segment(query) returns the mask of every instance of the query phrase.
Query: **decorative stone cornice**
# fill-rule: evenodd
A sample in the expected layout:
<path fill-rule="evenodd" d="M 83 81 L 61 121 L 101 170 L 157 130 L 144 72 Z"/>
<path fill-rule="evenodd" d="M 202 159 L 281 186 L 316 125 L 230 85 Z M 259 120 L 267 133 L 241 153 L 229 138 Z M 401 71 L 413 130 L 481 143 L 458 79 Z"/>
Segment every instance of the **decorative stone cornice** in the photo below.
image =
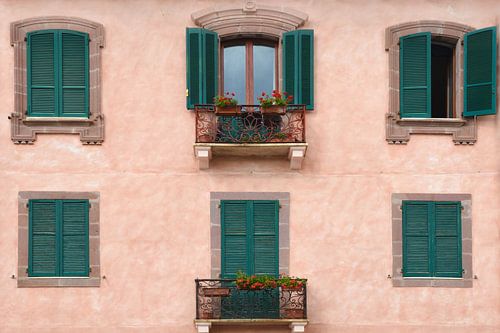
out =
<path fill-rule="evenodd" d="M 280 6 L 276 7 L 264 5 L 257 5 L 256 1 L 250 0 L 246 0 L 242 7 L 232 5 L 230 6 L 217 6 L 195 12 L 191 16 L 196 25 L 216 32 L 222 37 L 232 36 L 244 34 L 249 35 L 262 35 L 279 38 L 283 32 L 294 30 L 303 25 L 308 20 L 308 15 L 302 12 Z"/>

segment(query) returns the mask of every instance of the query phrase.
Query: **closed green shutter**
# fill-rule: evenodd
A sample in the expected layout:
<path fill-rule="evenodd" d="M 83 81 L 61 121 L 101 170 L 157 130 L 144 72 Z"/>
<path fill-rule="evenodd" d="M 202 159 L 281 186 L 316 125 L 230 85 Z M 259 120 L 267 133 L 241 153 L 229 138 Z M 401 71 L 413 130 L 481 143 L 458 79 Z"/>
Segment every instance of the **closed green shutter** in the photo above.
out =
<path fill-rule="evenodd" d="M 496 27 L 492 27 L 474 31 L 466 34 L 464 38 L 464 116 L 471 116 L 490 115 L 496 113 Z"/>
<path fill-rule="evenodd" d="M 406 36 L 400 37 L 400 114 L 401 118 L 431 118 L 431 32 L 423 32 Z"/>
<path fill-rule="evenodd" d="M 89 272 L 89 231 L 88 220 L 89 204 L 87 200 L 64 200 L 62 203 L 62 254 L 62 276 L 88 276 Z"/>
<path fill-rule="evenodd" d="M 213 98 L 217 95 L 218 79 L 218 54 L 219 50 L 218 43 L 218 34 L 209 30 L 198 28 L 186 28 L 186 56 L 187 60 L 186 65 L 187 73 L 186 84 L 187 82 L 186 100 L 188 109 L 193 109 L 195 104 L 213 104 Z"/>
<path fill-rule="evenodd" d="M 29 255 L 28 274 L 33 277 L 54 276 L 58 275 L 57 259 L 58 255 L 57 246 L 58 245 L 57 234 L 56 203 L 54 200 L 29 200 Z"/>
<path fill-rule="evenodd" d="M 423 202 L 403 201 L 403 276 L 408 277 L 426 277 L 431 276 L 431 264 L 430 257 L 431 249 L 430 238 L 431 230 L 430 220 L 429 203 Z"/>
<path fill-rule="evenodd" d="M 35 117 L 88 117 L 89 81 L 88 64 L 89 60 L 88 47 L 88 34 L 67 30 L 45 30 L 28 33 L 27 37 L 28 105 L 28 115 Z"/>
<path fill-rule="evenodd" d="M 283 91 L 294 96 L 293 101 L 294 104 L 305 104 L 308 110 L 314 109 L 314 30 L 297 30 L 283 33 Z"/>
<path fill-rule="evenodd" d="M 67 117 L 88 117 L 88 77 L 89 73 L 88 66 L 88 45 L 89 43 L 87 34 L 73 31 L 61 31 L 59 37 L 61 48 L 61 84 L 60 105 L 62 106 L 60 116 Z"/>
<path fill-rule="evenodd" d="M 35 31 L 27 34 L 27 64 L 28 110 L 28 116 L 47 117 L 53 117 L 57 116 L 57 77 L 56 34 L 52 31 Z"/>
<path fill-rule="evenodd" d="M 249 242 L 247 233 L 248 229 L 248 222 L 247 217 L 249 213 L 246 201 L 221 201 L 221 223 L 222 241 L 221 248 L 222 252 L 221 265 L 221 274 L 222 278 L 235 278 L 238 271 L 241 271 L 250 274 L 249 261 Z"/>
<path fill-rule="evenodd" d="M 29 276 L 37 277 L 46 276 L 89 276 L 89 204 L 88 200 L 29 200 Z"/>
<path fill-rule="evenodd" d="M 253 201 L 253 237 L 254 259 L 253 266 L 254 274 L 263 274 L 277 276 L 279 275 L 278 258 L 278 215 L 279 205 L 277 201 Z"/>
<path fill-rule="evenodd" d="M 434 276 L 439 277 L 462 277 L 461 224 L 461 206 L 459 202 L 434 202 L 434 246 L 435 250 L 434 269 Z"/>

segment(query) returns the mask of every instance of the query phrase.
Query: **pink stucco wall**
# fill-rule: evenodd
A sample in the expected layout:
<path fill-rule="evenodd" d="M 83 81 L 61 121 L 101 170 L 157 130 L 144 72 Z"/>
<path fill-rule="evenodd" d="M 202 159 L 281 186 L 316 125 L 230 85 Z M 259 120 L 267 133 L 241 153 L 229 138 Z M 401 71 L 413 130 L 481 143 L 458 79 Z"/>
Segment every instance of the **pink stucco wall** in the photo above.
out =
<path fill-rule="evenodd" d="M 301 171 L 291 172 L 285 159 L 214 159 L 208 171 L 199 171 L 193 154 L 194 114 L 185 110 L 185 26 L 192 26 L 191 12 L 217 4 L 240 4 L 240 1 L 100 1 L 94 0 L 68 1 L 0 0 L 0 259 L 0 332 L 109 332 L 195 332 L 194 277 L 210 277 L 209 198 L 210 191 L 285 191 L 291 194 L 290 243 L 291 248 L 290 273 L 309 278 L 308 298 L 310 324 L 306 332 L 500 332 L 500 181 L 499 170 L 500 116 L 480 117 L 477 143 L 472 146 L 454 146 L 450 136 L 414 135 L 406 147 L 386 144 L 384 116 L 388 109 L 388 56 L 384 49 L 384 28 L 403 22 L 425 19 L 454 21 L 480 28 L 499 24 L 500 1 L 420 1 L 265 0 L 265 4 L 288 6 L 310 15 L 305 27 L 315 29 L 315 111 L 307 115 L 308 152 Z M 107 127 L 103 146 L 83 146 L 76 135 L 40 135 L 34 145 L 14 145 L 10 140 L 10 124 L 6 117 L 14 110 L 13 48 L 9 45 L 9 23 L 18 19 L 50 15 L 76 16 L 104 24 L 107 44 L 102 53 L 102 107 Z M 18 288 L 10 276 L 17 272 L 17 194 L 22 190 L 97 191 L 101 194 L 101 269 L 106 278 L 100 288 Z M 392 271 L 391 193 L 472 193 L 473 239 L 473 269 L 478 278 L 472 288 L 394 288 L 387 277 Z M 242 328 L 228 327 L 214 332 L 271 332 L 271 328 Z"/>

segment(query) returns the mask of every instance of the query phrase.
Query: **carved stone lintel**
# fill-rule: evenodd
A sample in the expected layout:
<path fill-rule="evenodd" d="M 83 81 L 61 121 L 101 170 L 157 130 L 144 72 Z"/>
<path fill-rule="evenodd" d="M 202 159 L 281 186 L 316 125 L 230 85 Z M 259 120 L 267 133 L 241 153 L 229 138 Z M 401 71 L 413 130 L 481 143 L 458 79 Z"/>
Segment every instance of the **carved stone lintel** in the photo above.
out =
<path fill-rule="evenodd" d="M 101 49 L 104 45 L 104 28 L 101 24 L 79 18 L 59 16 L 50 16 L 25 19 L 11 23 L 11 44 L 14 48 L 14 83 L 15 111 L 9 118 L 11 122 L 11 139 L 16 144 L 33 144 L 39 134 L 47 133 L 52 134 L 79 134 L 82 144 L 101 144 L 104 139 L 104 118 L 101 112 L 101 81 L 100 77 L 101 57 Z M 27 107 L 27 80 L 26 75 L 27 71 L 26 46 L 25 36 L 28 32 L 47 29 L 65 29 L 83 32 L 88 34 L 90 39 L 89 46 L 89 111 L 90 115 L 89 119 L 45 118 L 28 120 L 26 115 Z"/>

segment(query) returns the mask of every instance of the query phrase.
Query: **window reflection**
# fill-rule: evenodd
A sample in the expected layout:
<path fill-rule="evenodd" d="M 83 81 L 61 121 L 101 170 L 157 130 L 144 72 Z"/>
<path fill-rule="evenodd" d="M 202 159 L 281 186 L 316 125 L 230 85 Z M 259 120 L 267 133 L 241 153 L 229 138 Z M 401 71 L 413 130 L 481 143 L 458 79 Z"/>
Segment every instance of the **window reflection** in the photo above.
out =
<path fill-rule="evenodd" d="M 254 86 L 254 93 L 253 102 L 258 104 L 258 99 L 263 91 L 269 94 L 275 89 L 275 84 L 276 80 L 275 75 L 275 48 L 273 47 L 261 45 L 254 45 L 253 50 L 253 64 Z"/>
<path fill-rule="evenodd" d="M 234 92 L 239 104 L 245 104 L 246 89 L 245 76 L 246 67 L 245 46 L 243 45 L 238 45 L 236 46 L 224 47 L 224 56 L 223 54 L 224 62 L 224 91 L 220 94 L 224 94 L 227 92 Z"/>

